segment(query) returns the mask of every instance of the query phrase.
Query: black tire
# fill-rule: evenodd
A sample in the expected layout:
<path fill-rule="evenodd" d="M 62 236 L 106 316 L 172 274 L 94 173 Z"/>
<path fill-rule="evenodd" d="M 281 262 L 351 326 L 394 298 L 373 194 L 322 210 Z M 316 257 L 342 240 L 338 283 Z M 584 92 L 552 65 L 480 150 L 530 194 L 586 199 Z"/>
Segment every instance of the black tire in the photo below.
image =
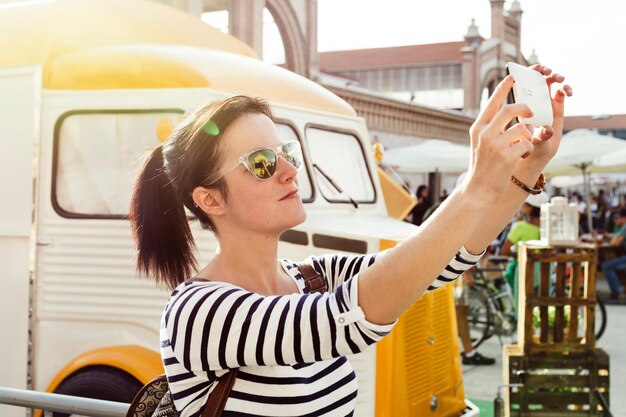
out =
<path fill-rule="evenodd" d="M 476 286 L 468 286 L 469 303 L 467 317 L 469 327 L 472 346 L 475 349 L 491 336 L 491 331 L 493 327 L 493 315 L 490 308 L 488 298 L 484 291 Z"/>
<path fill-rule="evenodd" d="M 130 403 L 135 395 L 143 385 L 140 382 L 130 375 L 118 369 L 102 366 L 89 367 L 79 371 L 65 379 L 55 391 L 56 393 L 81 397 L 106 400 L 126 403 Z M 52 414 L 55 417 L 66 417 L 70 415 L 56 412 Z"/>
<path fill-rule="evenodd" d="M 595 330 L 595 335 L 596 341 L 601 338 L 606 329 L 608 316 L 607 315 L 606 307 L 604 303 L 601 299 L 597 297 L 596 299 Z"/>
<path fill-rule="evenodd" d="M 595 338 L 596 342 L 601 338 L 605 331 L 607 326 L 607 313 L 605 305 L 603 301 L 598 297 L 596 297 L 594 320 L 594 328 Z M 578 316 L 579 322 L 583 322 L 584 318 L 586 307 L 578 307 Z M 580 325 L 578 337 L 583 337 L 585 332 L 585 327 Z"/>

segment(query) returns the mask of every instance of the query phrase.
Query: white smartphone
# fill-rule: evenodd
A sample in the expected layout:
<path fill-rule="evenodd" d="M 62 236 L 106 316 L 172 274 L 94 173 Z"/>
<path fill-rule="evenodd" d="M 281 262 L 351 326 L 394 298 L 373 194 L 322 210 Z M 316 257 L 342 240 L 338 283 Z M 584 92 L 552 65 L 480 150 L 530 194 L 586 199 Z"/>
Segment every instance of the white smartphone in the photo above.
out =
<path fill-rule="evenodd" d="M 534 115 L 529 118 L 518 118 L 519 122 L 533 125 L 538 127 L 553 124 L 553 114 L 550 93 L 545 78 L 539 72 L 527 67 L 511 62 L 506 64 L 507 73 L 512 75 L 515 81 L 512 90 L 514 102 L 528 105 Z"/>

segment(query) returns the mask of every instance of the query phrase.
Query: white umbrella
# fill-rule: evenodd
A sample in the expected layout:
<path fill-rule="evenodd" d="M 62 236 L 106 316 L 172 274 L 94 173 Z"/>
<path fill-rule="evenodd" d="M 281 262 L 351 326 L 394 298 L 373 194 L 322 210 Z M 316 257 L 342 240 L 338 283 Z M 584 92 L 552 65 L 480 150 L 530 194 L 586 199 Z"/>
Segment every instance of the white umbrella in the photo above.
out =
<path fill-rule="evenodd" d="M 614 172 L 626 172 L 626 149 L 621 149 L 623 150 L 616 151 L 598 158 L 594 161 L 594 165 L 601 167 L 605 169 L 610 169 Z"/>
<path fill-rule="evenodd" d="M 587 202 L 587 215 L 589 231 L 592 231 L 592 222 L 590 210 L 590 196 L 588 176 L 590 172 L 611 172 L 610 168 L 599 166 L 593 163 L 600 158 L 611 154 L 621 150 L 626 149 L 626 140 L 616 138 L 603 135 L 588 129 L 576 129 L 563 136 L 557 155 L 552 159 L 544 171 L 546 175 L 552 176 L 578 174 L 582 173 L 583 177 L 584 191 Z"/>
<path fill-rule="evenodd" d="M 626 173 L 595 173 L 589 175 L 588 180 L 590 185 L 603 186 L 613 184 L 626 183 Z M 555 187 L 562 188 L 567 188 L 580 186 L 584 184 L 582 173 L 578 175 L 562 176 L 551 177 L 550 184 Z"/>
<path fill-rule="evenodd" d="M 467 170 L 469 163 L 470 150 L 469 146 L 456 144 L 442 140 L 437 140 L 431 139 L 415 145 L 387 150 L 384 152 L 382 162 L 387 165 L 391 166 L 401 172 L 408 173 L 426 173 L 430 172 L 453 173 L 459 173 Z"/>
<path fill-rule="evenodd" d="M 563 136 L 557 155 L 550 162 L 544 171 L 546 175 L 552 176 L 561 175 L 571 175 L 580 174 L 582 170 L 587 173 L 596 172 L 611 172 L 611 169 L 606 166 L 600 166 L 594 163 L 598 159 L 614 153 L 618 151 L 626 149 L 626 140 L 603 135 L 588 129 L 576 129 Z"/>

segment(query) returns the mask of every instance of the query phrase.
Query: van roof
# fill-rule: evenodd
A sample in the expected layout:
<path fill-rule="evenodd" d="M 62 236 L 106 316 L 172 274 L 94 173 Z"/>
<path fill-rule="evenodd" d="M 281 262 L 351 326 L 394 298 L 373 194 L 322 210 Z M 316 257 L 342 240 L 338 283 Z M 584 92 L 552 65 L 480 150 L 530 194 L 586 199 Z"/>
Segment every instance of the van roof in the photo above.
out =
<path fill-rule="evenodd" d="M 9 51 L 0 55 L 0 68 L 41 65 L 43 73 L 43 87 L 49 89 L 83 90 L 144 88 L 210 88 L 235 94 L 258 95 L 277 102 L 349 115 L 356 115 L 350 105 L 318 84 L 284 69 L 258 60 L 253 50 L 244 43 L 204 23 L 197 17 L 174 8 L 148 0 L 34 0 L 0 5 L 0 50 Z"/>

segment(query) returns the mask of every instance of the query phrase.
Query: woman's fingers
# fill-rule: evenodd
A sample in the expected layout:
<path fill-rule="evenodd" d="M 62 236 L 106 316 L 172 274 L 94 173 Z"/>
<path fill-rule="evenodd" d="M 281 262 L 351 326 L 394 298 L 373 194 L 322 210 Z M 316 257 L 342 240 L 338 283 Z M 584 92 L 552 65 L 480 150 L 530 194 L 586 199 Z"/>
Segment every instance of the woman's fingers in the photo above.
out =
<path fill-rule="evenodd" d="M 562 125 L 564 116 L 564 106 L 565 98 L 573 95 L 573 89 L 568 85 L 563 85 L 555 91 L 552 103 L 552 107 L 554 118 L 554 125 L 555 130 L 559 131 L 562 129 Z"/>
<path fill-rule="evenodd" d="M 554 128 L 551 126 L 547 125 L 538 129 L 538 134 L 534 136 L 541 142 L 544 142 L 548 140 L 553 137 L 554 132 Z"/>
<path fill-rule="evenodd" d="M 501 135 L 500 140 L 506 143 L 513 143 L 518 141 L 523 140 L 531 142 L 532 140 L 533 130 L 531 125 L 530 128 L 527 124 L 518 123 L 507 130 Z"/>
<path fill-rule="evenodd" d="M 569 97 L 573 95 L 573 90 L 570 86 L 566 84 L 557 90 L 555 97 L 555 99 L 559 99 L 560 101 L 564 101 L 565 96 Z"/>
<path fill-rule="evenodd" d="M 500 108 L 505 101 L 514 82 L 513 77 L 508 74 L 498 85 L 489 99 L 485 107 L 479 115 L 476 122 L 480 124 L 487 124 L 493 119 L 498 112 Z"/>
<path fill-rule="evenodd" d="M 513 118 L 518 117 L 526 117 L 524 118 L 532 117 L 533 113 L 527 105 L 519 103 L 505 105 L 499 110 L 485 128 L 485 130 L 490 131 L 497 134 L 504 131 Z"/>
<path fill-rule="evenodd" d="M 546 81 L 548 84 L 550 86 L 555 83 L 562 83 L 565 79 L 565 77 L 559 74 L 555 74 L 557 73 L 553 74 L 549 75 L 551 76 L 546 77 Z"/>
<path fill-rule="evenodd" d="M 543 66 L 539 64 L 535 64 L 529 67 L 541 73 L 542 75 L 547 76 L 551 74 L 552 70 L 549 68 L 545 66 Z"/>
<path fill-rule="evenodd" d="M 525 158 L 529 156 L 532 152 L 534 148 L 533 144 L 528 140 L 520 139 L 513 142 L 509 145 L 513 154 L 512 156 L 516 159 Z"/>

